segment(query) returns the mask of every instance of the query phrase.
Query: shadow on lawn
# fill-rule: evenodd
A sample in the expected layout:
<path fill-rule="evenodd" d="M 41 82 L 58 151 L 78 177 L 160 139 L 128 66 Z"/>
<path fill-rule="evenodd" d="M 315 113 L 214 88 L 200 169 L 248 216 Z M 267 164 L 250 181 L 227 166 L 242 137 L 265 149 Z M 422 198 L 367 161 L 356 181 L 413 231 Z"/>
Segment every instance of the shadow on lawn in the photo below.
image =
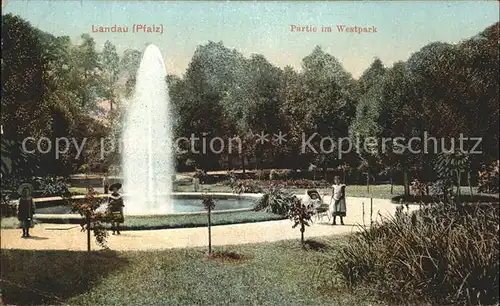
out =
<path fill-rule="evenodd" d="M 313 240 L 307 240 L 306 239 L 305 244 L 307 250 L 320 251 L 324 251 L 329 249 L 330 247 L 330 246 L 322 242 L 317 241 Z"/>
<path fill-rule="evenodd" d="M 129 262 L 112 251 L 99 251 L 90 253 L 84 252 L 16 250 L 2 250 L 0 287 L 4 303 L 9 304 L 33 305 L 62 303 L 67 299 L 75 295 L 89 291 L 93 286 L 112 272 L 122 268 Z"/>

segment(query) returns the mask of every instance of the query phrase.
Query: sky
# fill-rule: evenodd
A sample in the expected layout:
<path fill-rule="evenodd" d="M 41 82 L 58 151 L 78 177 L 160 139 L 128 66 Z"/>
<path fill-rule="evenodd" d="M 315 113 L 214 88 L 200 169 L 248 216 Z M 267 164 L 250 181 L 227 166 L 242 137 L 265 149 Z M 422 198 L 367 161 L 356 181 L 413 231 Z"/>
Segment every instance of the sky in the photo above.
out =
<path fill-rule="evenodd" d="M 316 45 L 336 57 L 347 71 L 357 79 L 378 56 L 388 68 L 396 61 L 404 61 L 428 43 L 438 41 L 450 43 L 456 43 L 475 35 L 489 26 L 499 21 L 499 3 L 495 1 L 357 1 L 258 1 L 131 1 L 83 0 L 79 1 L 43 0 L 6 0 L 2 14 L 12 13 L 20 16 L 36 27 L 57 36 L 68 36 L 77 44 L 81 34 L 88 33 L 94 38 L 100 50 L 107 39 L 115 45 L 120 54 L 127 49 L 136 49 L 142 51 L 148 42 L 158 46 L 162 52 L 168 73 L 183 75 L 197 46 L 213 41 L 222 41 L 226 47 L 233 48 L 248 56 L 254 53 L 262 54 L 273 64 L 280 67 L 291 66 L 300 71 L 302 59 L 310 53 Z M 375 27 L 377 33 L 339 33 L 336 25 Z M 92 27 L 108 26 L 128 26 L 129 33 L 92 33 Z M 132 33 L 133 24 L 144 24 L 148 26 L 163 26 L 163 33 Z M 291 25 L 302 26 L 316 26 L 319 32 L 291 32 Z M 322 25 L 332 27 L 332 32 L 321 32 Z"/>

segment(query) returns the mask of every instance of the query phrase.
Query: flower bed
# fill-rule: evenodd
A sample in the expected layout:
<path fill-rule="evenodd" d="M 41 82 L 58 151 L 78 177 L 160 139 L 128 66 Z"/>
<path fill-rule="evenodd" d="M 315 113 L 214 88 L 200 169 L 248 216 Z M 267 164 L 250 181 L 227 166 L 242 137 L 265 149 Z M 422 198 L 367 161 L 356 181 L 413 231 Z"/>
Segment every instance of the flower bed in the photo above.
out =
<path fill-rule="evenodd" d="M 224 181 L 223 184 L 231 186 L 234 190 L 246 193 L 258 193 L 262 192 L 262 189 L 268 186 L 275 185 L 279 185 L 288 188 L 309 189 L 313 189 L 329 187 L 331 185 L 325 181 L 302 180 L 265 180 L 267 181 L 247 179 L 249 180 L 238 180 L 234 182 L 228 181 Z"/>

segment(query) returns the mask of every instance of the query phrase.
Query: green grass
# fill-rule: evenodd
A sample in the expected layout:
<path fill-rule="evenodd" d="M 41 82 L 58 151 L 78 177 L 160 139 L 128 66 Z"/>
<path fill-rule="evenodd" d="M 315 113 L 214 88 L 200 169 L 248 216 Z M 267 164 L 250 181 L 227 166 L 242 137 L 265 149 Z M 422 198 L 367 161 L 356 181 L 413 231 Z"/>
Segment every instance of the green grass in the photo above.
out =
<path fill-rule="evenodd" d="M 120 226 L 126 230 L 140 230 L 155 229 L 178 228 L 199 227 L 203 227 L 207 226 L 207 214 L 198 214 L 196 215 L 176 215 L 154 216 L 126 216 L 125 222 Z M 212 225 L 221 225 L 245 223 L 257 222 L 283 219 L 284 217 L 274 214 L 265 212 L 246 211 L 242 212 L 232 212 L 212 214 L 211 219 Z"/>
<path fill-rule="evenodd" d="M 17 218 L 18 217 L 4 217 L 0 219 L 0 228 L 5 229 L 10 229 L 19 228 L 22 226 Z"/>
<path fill-rule="evenodd" d="M 424 299 L 437 305 L 499 305 L 499 244 L 498 229 L 499 205 L 457 205 L 453 203 L 444 204 L 424 206 L 420 211 L 412 212 L 401 208 L 392 216 L 383 223 L 376 223 L 372 227 L 352 236 L 347 247 L 340 251 L 340 256 L 331 259 L 331 266 L 355 287 L 375 292 L 386 298 L 390 298 L 397 306 L 409 300 Z"/>
<path fill-rule="evenodd" d="M 345 239 L 322 239 L 314 244 L 321 249 L 302 250 L 298 241 L 289 241 L 265 244 L 246 245 L 215 249 L 220 252 L 218 258 L 207 258 L 205 249 L 183 249 L 148 252 L 121 252 L 99 251 L 88 254 L 81 252 L 3 250 L 1 258 L 2 272 L 2 282 L 4 302 L 8 304 L 44 304 L 65 303 L 73 305 L 386 305 L 363 292 L 348 292 L 340 285 L 331 287 L 325 286 L 325 278 L 336 279 L 336 275 L 318 273 L 318 264 L 326 254 L 335 255 L 340 246 L 345 245 Z M 233 259 L 223 257 L 230 254 Z"/>
<path fill-rule="evenodd" d="M 146 230 L 159 229 L 178 228 L 201 227 L 207 226 L 207 214 L 197 214 L 195 215 L 174 215 L 152 216 L 126 216 L 125 221 L 120 227 L 125 230 Z M 211 221 L 212 225 L 221 225 L 247 223 L 285 219 L 282 216 L 262 211 L 241 211 L 239 212 L 228 212 L 212 214 Z M 1 218 L 1 228 L 8 229 L 19 228 L 20 224 L 15 217 Z M 43 223 L 67 223 L 67 219 L 53 219 L 49 221 Z M 75 223 L 80 223 L 76 219 Z"/>
<path fill-rule="evenodd" d="M 366 185 L 348 185 L 346 191 L 348 197 L 370 197 L 384 199 L 391 199 L 396 196 L 404 194 L 404 187 L 401 185 L 393 185 L 393 192 L 391 195 L 391 186 L 388 184 L 381 184 L 379 185 L 370 185 L 368 191 Z M 204 184 L 200 187 L 208 190 L 211 192 L 232 192 L 231 188 L 228 186 L 216 184 Z M 193 192 L 193 187 L 188 185 L 183 186 L 177 186 L 175 192 Z M 298 188 L 289 188 L 287 189 L 296 194 L 305 194 L 306 189 Z M 462 185 L 461 191 L 464 196 L 470 194 L 470 188 Z M 331 188 L 319 188 L 318 191 L 321 193 L 331 194 Z M 473 193 L 476 193 L 476 188 L 473 186 Z"/>
<path fill-rule="evenodd" d="M 354 197 L 370 197 L 384 199 L 391 199 L 396 196 L 404 194 L 404 187 L 401 185 L 393 185 L 393 192 L 391 195 L 391 188 L 389 184 L 382 184 L 378 185 L 370 185 L 368 192 L 366 185 L 349 185 L 347 188 L 347 196 Z M 200 191 L 218 192 L 227 193 L 233 193 L 232 189 L 228 186 L 220 184 L 200 184 Z M 175 192 L 194 192 L 193 185 L 180 185 L 175 187 Z M 86 190 L 85 188 L 77 187 L 69 187 L 70 191 L 80 194 L 85 194 Z M 307 189 L 297 188 L 287 188 L 292 192 L 298 194 L 304 194 Z M 462 186 L 461 191 L 464 196 L 470 194 L 470 188 L 466 186 Z M 330 187 L 318 189 L 321 194 L 325 193 L 330 195 L 331 191 Z M 473 186 L 473 193 L 477 193 L 476 188 Z"/>
<path fill-rule="evenodd" d="M 73 194 L 86 194 L 87 191 L 85 187 L 68 187 L 69 191 Z"/>

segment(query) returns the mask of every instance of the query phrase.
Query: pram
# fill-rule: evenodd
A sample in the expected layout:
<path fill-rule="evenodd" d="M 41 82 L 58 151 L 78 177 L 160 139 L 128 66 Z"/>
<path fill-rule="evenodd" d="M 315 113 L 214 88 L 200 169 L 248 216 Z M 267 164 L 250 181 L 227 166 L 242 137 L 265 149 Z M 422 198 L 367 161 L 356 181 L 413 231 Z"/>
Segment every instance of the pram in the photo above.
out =
<path fill-rule="evenodd" d="M 306 191 L 307 198 L 309 199 L 308 204 L 312 204 L 316 217 L 317 220 L 322 220 L 322 218 L 326 215 L 328 219 L 329 222 L 330 220 L 329 209 L 329 205 L 326 203 L 324 203 L 318 191 L 313 189 L 311 189 Z"/>

